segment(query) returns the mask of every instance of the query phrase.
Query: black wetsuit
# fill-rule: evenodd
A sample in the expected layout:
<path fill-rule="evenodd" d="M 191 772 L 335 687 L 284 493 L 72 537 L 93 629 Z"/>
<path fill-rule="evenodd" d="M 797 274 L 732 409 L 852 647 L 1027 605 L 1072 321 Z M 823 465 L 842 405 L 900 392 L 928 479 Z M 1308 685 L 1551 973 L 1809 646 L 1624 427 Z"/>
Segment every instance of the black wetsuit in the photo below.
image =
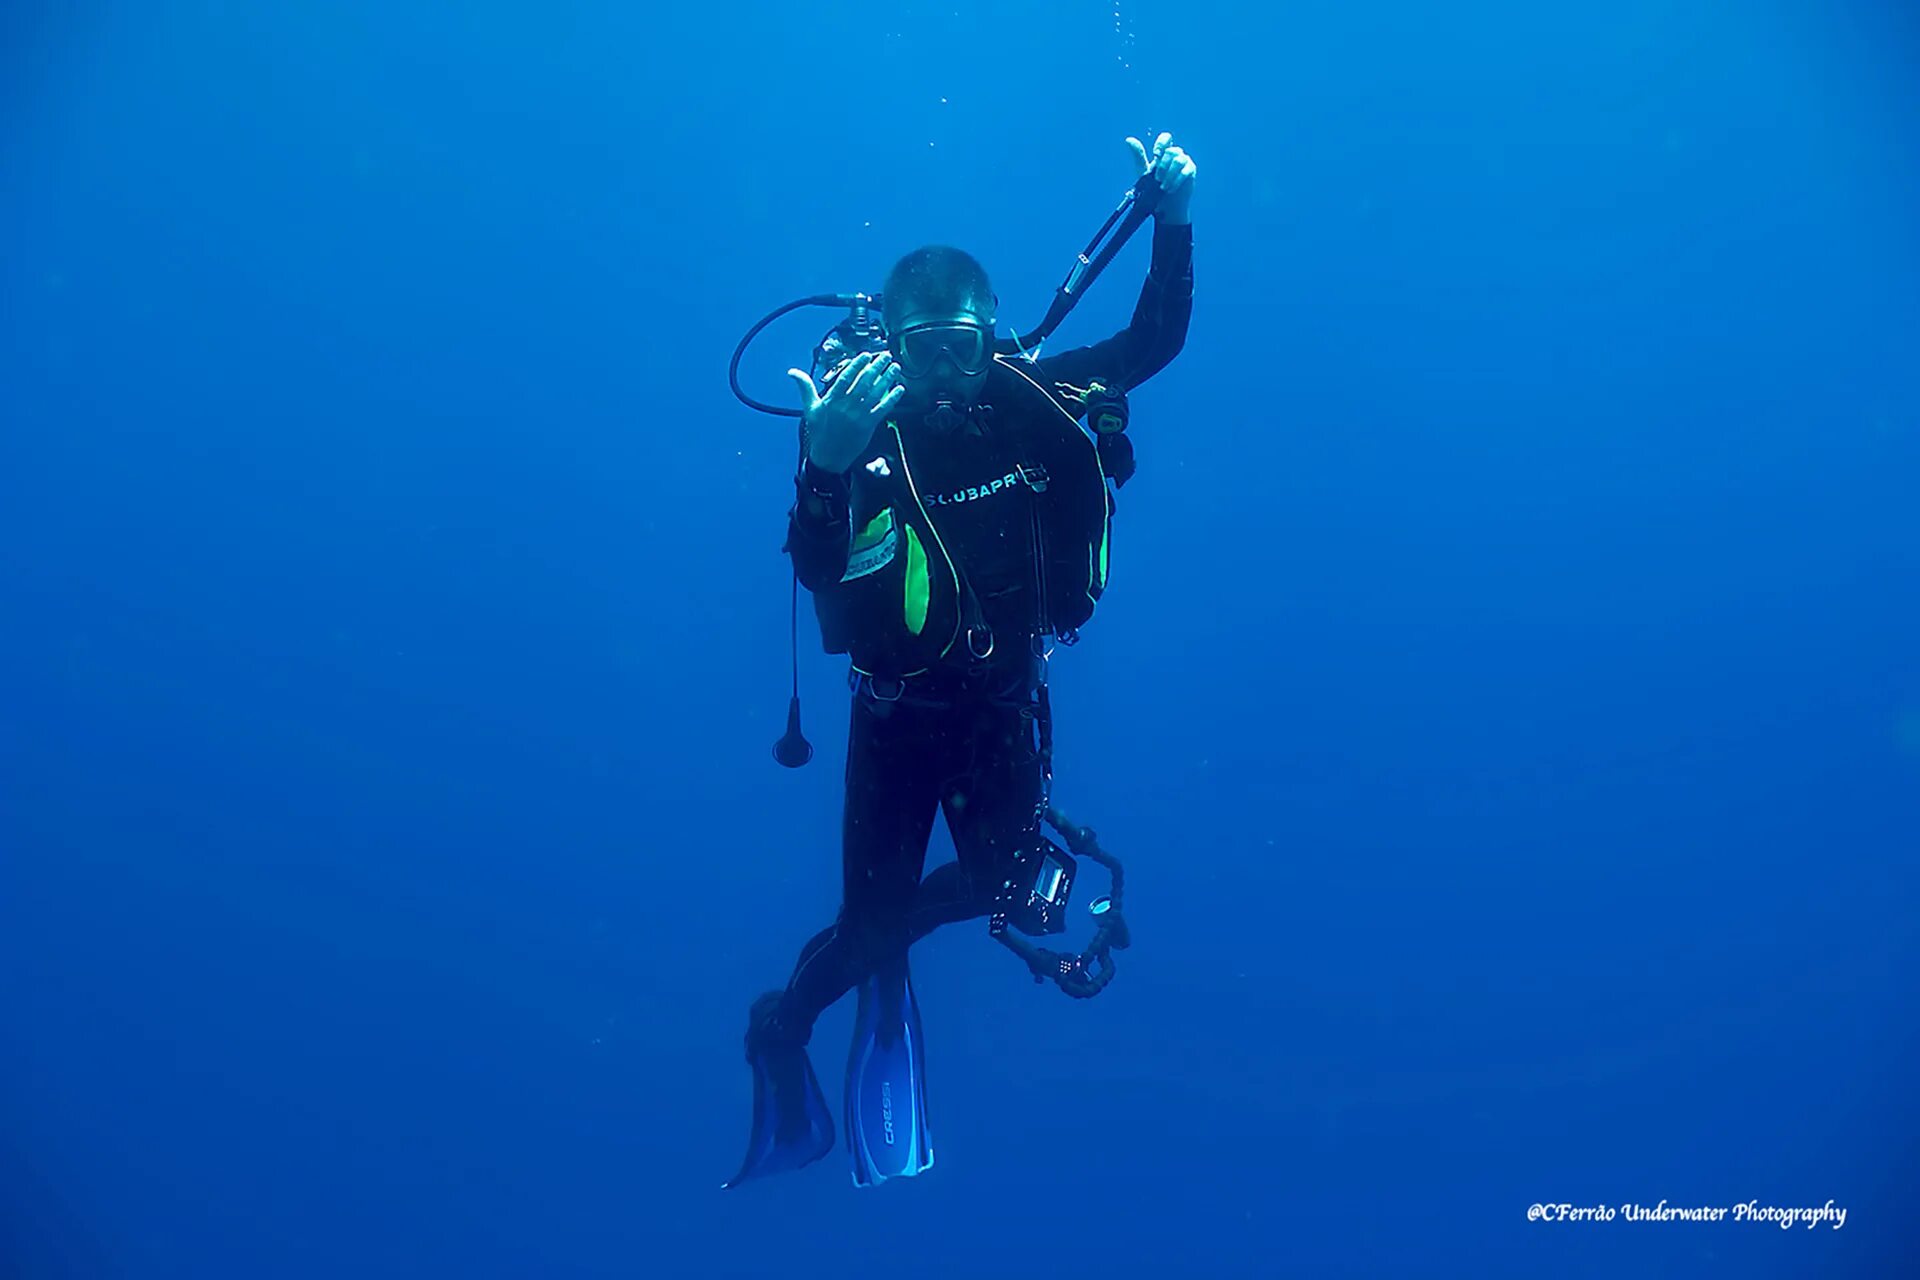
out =
<path fill-rule="evenodd" d="M 1034 589 L 1030 526 L 1023 507 L 1011 501 L 1011 486 L 987 493 L 1006 467 L 988 416 L 944 435 L 916 438 L 915 463 L 929 512 L 976 594 L 994 639 L 988 659 L 973 661 L 962 638 L 948 665 L 893 686 L 859 680 L 851 711 L 843 821 L 843 899 L 837 921 L 807 942 L 766 1032 L 806 1042 L 818 1015 L 883 959 L 905 956 L 907 946 L 941 924 L 989 915 L 1006 868 L 1005 858 L 1034 827 L 1043 782 L 1034 721 L 1039 669 L 1032 642 Z M 1183 347 L 1192 308 L 1191 227 L 1155 224 L 1150 272 L 1128 328 L 1105 341 L 1038 360 L 1044 380 L 1084 387 L 1093 380 L 1129 390 L 1164 367 Z M 801 583 L 812 590 L 837 582 L 846 568 L 849 543 L 845 477 L 821 473 L 808 462 L 797 482 L 801 496 L 790 516 L 787 547 Z M 921 878 L 935 811 L 943 811 L 959 857 Z"/>

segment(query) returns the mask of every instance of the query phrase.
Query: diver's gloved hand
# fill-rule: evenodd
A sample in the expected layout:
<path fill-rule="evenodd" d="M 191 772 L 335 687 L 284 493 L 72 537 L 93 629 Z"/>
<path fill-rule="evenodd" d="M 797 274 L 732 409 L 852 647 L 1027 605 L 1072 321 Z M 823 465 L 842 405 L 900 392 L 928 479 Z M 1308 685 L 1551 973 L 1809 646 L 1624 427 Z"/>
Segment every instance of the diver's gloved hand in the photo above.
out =
<path fill-rule="evenodd" d="M 838 473 L 848 470 L 866 449 L 875 430 L 886 420 L 887 414 L 906 392 L 898 365 L 886 351 L 864 353 L 852 360 L 821 396 L 808 372 L 796 368 L 787 370 L 800 386 L 808 460 L 822 470 Z"/>
<path fill-rule="evenodd" d="M 1125 142 L 1133 152 L 1137 177 L 1152 171 L 1164 193 L 1155 209 L 1155 219 L 1171 225 L 1185 225 L 1191 222 L 1190 206 L 1197 169 L 1193 161 L 1182 148 L 1171 144 L 1171 133 L 1163 132 L 1155 139 L 1151 154 L 1138 138 L 1128 137 Z"/>
<path fill-rule="evenodd" d="M 1101 956 L 1090 966 L 1086 957 L 1067 954 L 1036 947 L 1036 957 L 1031 967 L 1037 981 L 1053 980 L 1063 992 L 1074 998 L 1086 999 L 1098 995 L 1111 981 L 1116 968 L 1109 957 Z"/>

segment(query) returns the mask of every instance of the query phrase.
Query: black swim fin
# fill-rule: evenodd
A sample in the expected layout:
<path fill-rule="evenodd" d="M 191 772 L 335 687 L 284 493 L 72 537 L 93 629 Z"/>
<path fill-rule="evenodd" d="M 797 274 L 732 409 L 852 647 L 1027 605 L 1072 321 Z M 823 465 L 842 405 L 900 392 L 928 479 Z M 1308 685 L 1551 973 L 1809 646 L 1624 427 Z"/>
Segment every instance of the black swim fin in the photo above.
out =
<path fill-rule="evenodd" d="M 753 1074 L 753 1107 L 749 1146 L 739 1172 L 722 1186 L 729 1190 L 750 1179 L 798 1169 L 827 1155 L 834 1143 L 833 1121 L 827 1101 L 803 1044 L 772 1042 L 758 1045 L 748 1058 Z"/>
<path fill-rule="evenodd" d="M 928 1122 L 923 1031 L 904 959 L 898 966 L 865 979 L 858 988 L 858 1010 L 846 1081 L 845 1124 L 856 1186 L 871 1186 L 889 1178 L 914 1176 L 933 1166 L 933 1153 Z"/>

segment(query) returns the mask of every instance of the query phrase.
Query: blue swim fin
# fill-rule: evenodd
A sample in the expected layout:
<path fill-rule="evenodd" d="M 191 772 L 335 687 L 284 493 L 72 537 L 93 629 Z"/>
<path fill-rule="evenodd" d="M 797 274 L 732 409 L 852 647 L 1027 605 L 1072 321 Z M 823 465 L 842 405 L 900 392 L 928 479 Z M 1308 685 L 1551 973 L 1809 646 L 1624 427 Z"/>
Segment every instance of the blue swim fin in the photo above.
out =
<path fill-rule="evenodd" d="M 858 1186 L 871 1186 L 889 1178 L 915 1176 L 933 1165 L 926 1099 L 924 1037 L 904 959 L 897 968 L 867 977 L 858 987 L 858 1010 L 846 1081 L 845 1114 L 846 1135 L 853 1163 L 853 1181 Z"/>
<path fill-rule="evenodd" d="M 782 1044 L 763 1047 L 750 1059 L 753 1075 L 753 1108 L 749 1147 L 739 1172 L 722 1187 L 729 1190 L 752 1178 L 794 1170 L 818 1160 L 831 1150 L 834 1140 L 832 1115 L 804 1045 Z"/>

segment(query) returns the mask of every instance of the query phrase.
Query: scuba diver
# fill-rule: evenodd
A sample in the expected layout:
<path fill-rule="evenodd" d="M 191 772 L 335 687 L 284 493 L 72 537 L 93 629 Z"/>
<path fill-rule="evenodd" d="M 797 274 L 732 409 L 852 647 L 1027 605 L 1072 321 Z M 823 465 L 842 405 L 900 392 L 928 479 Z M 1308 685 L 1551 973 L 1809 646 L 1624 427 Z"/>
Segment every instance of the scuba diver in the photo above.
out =
<path fill-rule="evenodd" d="M 1072 996 L 1097 993 L 1112 971 L 1017 940 L 1005 928 L 1051 933 L 1071 875 L 1071 858 L 1039 833 L 1043 818 L 1113 874 L 1114 890 L 1098 956 L 1127 942 L 1118 911 L 1119 867 L 1051 806 L 1051 721 L 1045 676 L 1051 641 L 1073 644 L 1106 586 L 1113 490 L 1134 472 L 1123 397 L 1182 350 L 1191 314 L 1193 160 L 1163 132 L 1150 147 L 1131 137 L 1138 200 L 1121 240 L 1152 211 L 1152 264 L 1128 327 L 1105 341 L 1041 357 L 1032 336 L 998 337 L 998 301 L 979 262 L 960 249 L 936 245 L 911 251 L 893 267 L 878 298 L 836 294 L 789 305 L 879 302 L 867 350 L 826 341 L 831 370 L 788 370 L 799 387 L 802 454 L 784 549 L 812 598 L 826 651 L 850 655 L 852 698 L 842 827 L 843 897 L 836 921 L 806 942 L 785 987 L 752 1004 L 745 1047 L 753 1075 L 753 1122 L 747 1157 L 728 1186 L 813 1163 L 833 1147 L 833 1120 L 806 1050 L 818 1015 L 851 989 L 859 997 L 845 1096 L 845 1129 L 858 1186 L 930 1168 L 922 1028 L 908 973 L 909 946 L 941 925 L 989 916 L 994 935 Z M 943 812 L 958 858 L 922 877 L 935 812 Z M 812 752 L 798 732 L 797 676 L 788 736 L 774 751 L 783 764 L 803 764 Z M 1090 279 L 1083 253 L 1039 336 L 1044 338 Z"/>

